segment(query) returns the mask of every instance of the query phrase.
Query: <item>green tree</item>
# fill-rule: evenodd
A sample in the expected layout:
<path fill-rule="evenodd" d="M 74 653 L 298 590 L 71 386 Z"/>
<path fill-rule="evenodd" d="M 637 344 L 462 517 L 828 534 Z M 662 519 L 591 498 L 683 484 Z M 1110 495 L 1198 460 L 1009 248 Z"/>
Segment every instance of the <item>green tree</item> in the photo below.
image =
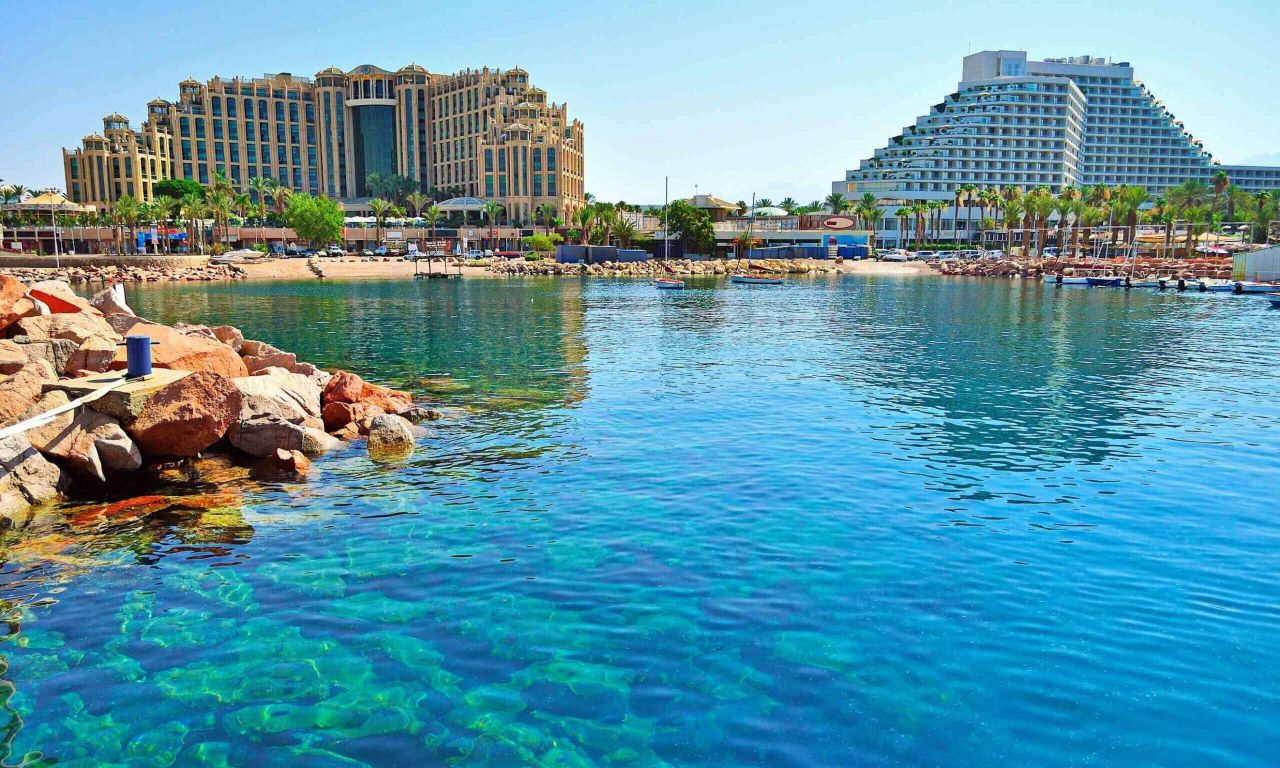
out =
<path fill-rule="evenodd" d="M 957 228 L 957 222 L 961 205 L 966 206 L 966 236 L 968 240 L 972 241 L 972 203 L 976 201 L 978 193 L 978 186 L 969 182 L 957 187 L 955 194 L 955 205 L 953 212 L 952 228 L 953 232 L 953 240 L 958 240 L 954 234 Z"/>
<path fill-rule="evenodd" d="M 697 208 L 685 200 L 676 200 L 669 205 L 666 214 L 668 228 L 673 238 L 681 242 L 686 253 L 698 253 L 711 254 L 715 248 L 715 234 L 711 219 L 707 212 Z"/>
<path fill-rule="evenodd" d="M 285 224 L 293 229 L 298 238 L 316 246 L 336 241 L 341 237 L 344 219 L 343 211 L 336 202 L 323 195 L 314 197 L 305 193 L 296 193 L 289 196 L 284 213 Z"/>
<path fill-rule="evenodd" d="M 535 220 L 542 222 L 548 236 L 550 233 L 553 222 L 556 218 L 557 213 L 555 205 L 549 202 L 544 202 L 538 206 L 535 212 Z"/>
<path fill-rule="evenodd" d="M 205 189 L 197 182 L 191 179 L 181 179 L 171 178 L 158 181 L 153 186 L 153 195 L 170 197 L 176 199 L 181 199 L 190 194 L 196 194 L 203 198 Z"/>
<path fill-rule="evenodd" d="M 395 207 L 393 203 L 387 200 L 375 197 L 369 201 L 369 208 L 374 214 L 376 226 L 375 233 L 375 239 L 376 243 L 381 244 L 382 238 L 382 232 L 386 219 L 391 213 Z M 369 174 L 372 176 L 377 174 Z"/>

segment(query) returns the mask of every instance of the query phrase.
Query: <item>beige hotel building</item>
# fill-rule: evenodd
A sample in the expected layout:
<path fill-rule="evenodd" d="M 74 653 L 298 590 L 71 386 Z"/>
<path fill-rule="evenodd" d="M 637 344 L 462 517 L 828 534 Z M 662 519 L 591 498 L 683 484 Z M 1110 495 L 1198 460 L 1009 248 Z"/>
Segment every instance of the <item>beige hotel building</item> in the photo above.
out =
<path fill-rule="evenodd" d="M 416 181 L 421 190 L 439 189 L 500 202 L 512 220 L 531 222 L 539 205 L 550 203 L 564 218 L 584 204 L 583 124 L 569 118 L 566 104 L 549 102 L 545 91 L 532 85 L 524 69 L 478 69 L 441 76 L 414 64 L 392 71 L 366 64 L 346 72 L 332 66 L 309 78 L 280 73 L 252 79 L 215 77 L 204 84 L 190 78 L 180 83 L 178 102 L 156 99 L 147 104 L 147 118 L 137 131 L 119 113 L 104 118 L 103 133 L 85 136 L 79 149 L 63 150 L 67 197 L 76 202 L 106 209 L 124 195 L 150 201 L 157 180 L 185 177 L 206 185 L 221 171 L 241 191 L 257 176 L 273 177 L 295 190 L 352 202 L 371 195 L 366 182 L 370 174 L 399 175 Z"/>

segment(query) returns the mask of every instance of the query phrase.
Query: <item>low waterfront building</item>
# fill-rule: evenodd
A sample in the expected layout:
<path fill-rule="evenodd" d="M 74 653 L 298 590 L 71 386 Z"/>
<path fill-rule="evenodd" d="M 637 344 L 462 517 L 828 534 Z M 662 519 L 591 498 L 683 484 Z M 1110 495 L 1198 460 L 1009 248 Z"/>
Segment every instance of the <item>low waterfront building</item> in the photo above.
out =
<path fill-rule="evenodd" d="M 404 177 L 421 191 L 439 190 L 498 201 L 513 220 L 531 222 L 538 207 L 549 203 L 564 217 L 584 203 L 583 124 L 570 118 L 565 104 L 552 102 L 523 69 L 481 69 L 438 75 L 412 64 L 393 71 L 366 64 L 346 72 L 332 66 L 310 78 L 284 73 L 180 82 L 178 101 L 152 100 L 142 131 L 131 132 L 126 119 L 116 114 L 105 119 L 105 136 L 86 136 L 81 149 L 63 150 L 66 187 L 73 200 L 103 208 L 125 195 L 149 201 L 156 181 L 165 178 L 190 179 L 207 186 L 219 172 L 242 190 L 256 177 L 272 178 L 294 190 L 350 201 L 378 194 L 370 180 Z"/>

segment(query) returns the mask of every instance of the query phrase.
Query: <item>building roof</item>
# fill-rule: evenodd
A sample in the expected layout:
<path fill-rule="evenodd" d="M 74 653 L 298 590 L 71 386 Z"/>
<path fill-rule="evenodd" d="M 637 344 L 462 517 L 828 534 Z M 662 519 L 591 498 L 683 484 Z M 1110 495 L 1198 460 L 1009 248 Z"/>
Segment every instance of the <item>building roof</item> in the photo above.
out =
<path fill-rule="evenodd" d="M 398 72 L 409 72 L 426 74 L 427 70 L 421 66 L 414 63 L 408 65 L 401 68 Z"/>
<path fill-rule="evenodd" d="M 342 70 L 335 66 L 330 66 L 316 73 L 316 77 L 325 76 L 344 76 L 347 74 Z"/>
<path fill-rule="evenodd" d="M 724 200 L 713 195 L 696 195 L 688 199 L 688 202 L 696 208 L 705 209 L 714 209 L 731 210 L 736 211 L 738 208 L 737 204 Z"/>
<path fill-rule="evenodd" d="M 437 204 L 442 211 L 451 212 L 482 211 L 486 204 L 485 200 L 475 197 L 459 197 L 446 200 Z"/>

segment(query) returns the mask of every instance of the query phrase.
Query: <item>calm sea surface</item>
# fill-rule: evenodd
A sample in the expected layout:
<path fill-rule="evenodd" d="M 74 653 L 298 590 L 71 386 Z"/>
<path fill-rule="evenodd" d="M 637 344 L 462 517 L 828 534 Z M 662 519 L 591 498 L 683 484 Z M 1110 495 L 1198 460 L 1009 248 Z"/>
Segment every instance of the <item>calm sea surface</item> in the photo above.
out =
<path fill-rule="evenodd" d="M 405 463 L 374 464 L 357 443 L 319 460 L 307 485 L 254 486 L 227 468 L 206 478 L 203 495 L 154 516 L 107 526 L 95 515 L 3 539 L 0 595 L 9 633 L 0 646 L 0 757 L 7 766 L 40 753 L 62 765 L 869 766 L 1274 766 L 1280 757 L 1280 332 L 1280 316 L 1258 297 L 1174 295 L 1003 282 L 843 277 L 762 289 L 710 281 L 670 294 L 638 282 L 595 280 L 262 283 L 144 287 L 128 296 L 137 311 L 162 321 L 229 322 L 321 365 L 345 367 L 452 406 Z"/>

